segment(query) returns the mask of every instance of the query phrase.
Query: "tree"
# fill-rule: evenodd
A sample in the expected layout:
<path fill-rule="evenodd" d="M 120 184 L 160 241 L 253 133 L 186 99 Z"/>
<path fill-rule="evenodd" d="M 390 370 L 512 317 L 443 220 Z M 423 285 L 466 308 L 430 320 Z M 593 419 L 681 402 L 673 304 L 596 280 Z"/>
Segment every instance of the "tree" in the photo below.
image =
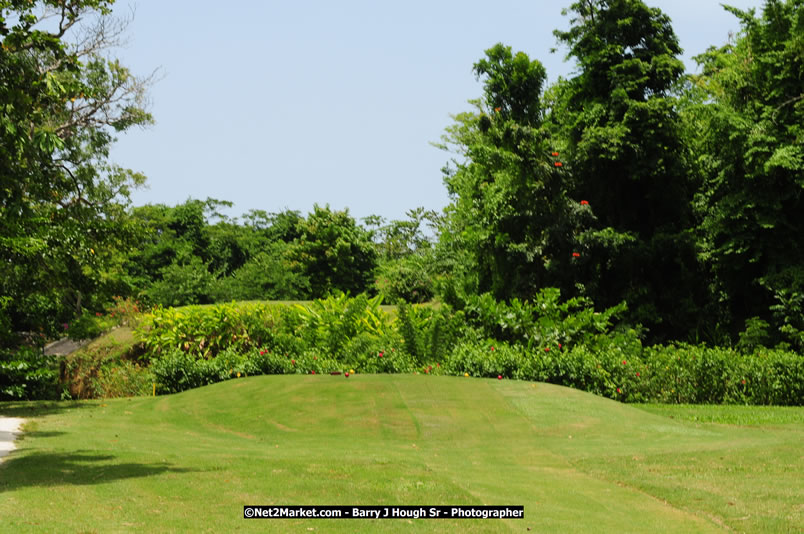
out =
<path fill-rule="evenodd" d="M 755 316 L 776 326 L 776 342 L 783 338 L 804 348 L 804 187 L 804 18 L 804 3 L 800 0 L 765 0 L 760 17 L 753 11 L 725 7 L 740 20 L 741 30 L 735 40 L 719 48 L 714 47 L 696 58 L 703 72 L 692 79 L 700 94 L 697 105 L 690 107 L 688 117 L 695 132 L 697 163 L 705 180 L 695 204 L 701 220 L 699 230 L 703 241 L 702 256 L 710 268 L 733 333 L 743 328 L 745 321 Z"/>
<path fill-rule="evenodd" d="M 436 213 L 421 207 L 407 211 L 407 220 L 395 220 L 388 222 L 382 217 L 374 215 L 363 219 L 369 228 L 379 256 L 379 264 L 374 285 L 377 291 L 391 302 L 401 299 L 407 302 L 425 302 L 431 300 L 435 291 L 435 279 L 438 275 L 434 259 L 433 236 L 426 233 L 423 227 L 426 223 L 433 232 L 441 220 Z"/>
<path fill-rule="evenodd" d="M 312 213 L 304 220 L 300 221 L 300 237 L 294 241 L 290 255 L 290 259 L 301 264 L 305 277 L 309 280 L 312 297 L 321 297 L 334 290 L 338 290 L 355 294 L 368 290 L 373 279 L 373 274 L 376 267 L 376 254 L 368 232 L 357 224 L 347 211 L 332 211 L 328 206 L 322 207 L 315 205 Z"/>
<path fill-rule="evenodd" d="M 696 184 L 689 178 L 686 147 L 673 93 L 682 79 L 683 65 L 677 56 L 682 53 L 668 17 L 658 9 L 648 7 L 640 0 L 584 0 L 573 3 L 568 12 L 572 14 L 570 30 L 554 32 L 560 42 L 569 48 L 568 57 L 577 60 L 577 75 L 556 87 L 551 117 L 552 129 L 565 143 L 572 178 L 571 195 L 586 200 L 598 222 L 580 251 L 578 278 L 585 281 L 587 294 L 599 305 L 610 307 L 625 299 L 629 306 L 631 321 L 648 325 L 653 340 L 684 337 L 697 328 L 698 313 L 705 303 L 698 296 L 705 295 L 692 232 L 694 225 L 691 205 Z"/>
<path fill-rule="evenodd" d="M 585 222 L 591 212 L 569 196 L 567 176 L 548 132 L 543 126 L 542 91 L 546 75 L 543 65 L 522 52 L 513 53 L 510 47 L 498 44 L 486 51 L 486 57 L 474 64 L 474 72 L 484 85 L 484 99 L 472 102 L 476 111 L 459 114 L 443 138 L 442 148 L 455 151 L 459 156 L 445 170 L 444 180 L 451 198 L 438 250 L 458 260 L 454 270 L 469 277 L 457 282 L 458 291 L 492 292 L 497 298 L 532 298 L 542 286 L 574 287 L 571 266 Z"/>
<path fill-rule="evenodd" d="M 144 176 L 109 163 L 108 153 L 115 134 L 152 121 L 145 109 L 145 91 L 151 79 L 137 78 L 115 60 L 104 57 L 105 51 L 115 44 L 125 25 L 109 18 L 110 0 L 49 0 L 38 2 L 2 0 L 0 4 L 0 199 L 0 309 L 5 335 L 14 330 L 54 330 L 54 326 L 89 304 L 96 305 L 111 279 L 121 274 L 119 256 L 113 251 L 136 238 L 137 227 L 127 224 L 125 210 L 131 188 L 143 184 Z M 77 31 L 79 21 L 95 21 L 82 32 Z"/>

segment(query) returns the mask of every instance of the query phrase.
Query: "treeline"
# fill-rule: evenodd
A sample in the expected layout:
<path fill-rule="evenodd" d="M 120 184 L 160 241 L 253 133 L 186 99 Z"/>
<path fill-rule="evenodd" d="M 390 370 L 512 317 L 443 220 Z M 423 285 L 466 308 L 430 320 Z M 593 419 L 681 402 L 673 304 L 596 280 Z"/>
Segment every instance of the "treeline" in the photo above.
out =
<path fill-rule="evenodd" d="M 126 293 L 135 295 L 151 305 L 176 306 L 245 300 L 306 300 L 325 296 L 334 290 L 355 294 L 363 293 L 382 294 L 387 301 L 406 300 L 420 303 L 434 297 L 428 271 L 416 269 L 424 255 L 432 249 L 433 232 L 426 227 L 436 221 L 436 215 L 421 208 L 409 211 L 407 220 L 389 222 L 379 216 L 368 217 L 361 225 L 348 212 L 317 206 L 306 216 L 291 210 L 275 213 L 253 210 L 239 220 L 229 218 L 220 213 L 221 208 L 231 206 L 228 202 L 189 200 L 179 206 L 151 205 L 134 208 L 131 212 L 131 220 L 143 230 L 143 238 L 137 249 L 128 254 L 125 263 Z"/>
<path fill-rule="evenodd" d="M 471 112 L 459 114 L 445 136 L 443 146 L 457 153 L 444 178 L 453 201 L 448 208 L 440 245 L 456 251 L 455 290 L 468 294 L 490 292 L 496 299 L 530 299 L 542 287 L 559 287 L 564 297 L 590 297 L 600 309 L 627 302 L 626 322 L 643 326 L 647 341 L 689 340 L 728 345 L 739 340 L 804 348 L 804 58 L 804 10 L 801 0 L 766 0 L 760 13 L 725 7 L 738 18 L 742 29 L 730 42 L 697 56 L 700 74 L 684 75 L 680 46 L 666 14 L 637 0 L 593 0 L 573 3 L 569 9 L 570 29 L 554 33 L 577 66 L 574 76 L 546 87 L 546 72 L 541 63 L 498 43 L 473 67 L 485 90 Z"/>
<path fill-rule="evenodd" d="M 461 311 L 475 296 L 489 294 L 496 302 L 533 301 L 545 288 L 556 288 L 564 299 L 582 298 L 602 310 L 626 304 L 622 318 L 647 344 L 681 341 L 804 349 L 804 74 L 804 11 L 801 0 L 766 0 L 759 13 L 726 7 L 739 19 L 741 30 L 730 42 L 698 55 L 699 75 L 684 74 L 679 43 L 667 16 L 639 0 L 576 1 L 569 8 L 569 29 L 554 33 L 578 67 L 573 75 L 548 86 L 542 63 L 499 43 L 472 67 L 484 90 L 471 111 L 456 115 L 440 146 L 454 154 L 442 177 L 452 200 L 442 215 L 413 209 L 406 220 L 389 222 L 375 216 L 357 222 L 346 212 L 318 206 L 310 213 L 252 211 L 237 221 L 223 216 L 224 200 L 190 200 L 178 206 L 129 206 L 129 192 L 145 178 L 108 162 L 108 148 L 115 134 L 151 120 L 142 103 L 147 82 L 99 55 L 108 25 L 81 46 L 69 45 L 65 36 L 78 20 L 108 11 L 109 1 L 66 0 L 59 33 L 38 30 L 36 3 L 0 2 L 0 76 L 0 129 L 0 343 L 15 345 L 21 332 L 52 338 L 78 316 L 103 312 L 117 295 L 166 306 L 239 300 L 289 300 L 322 297 L 334 291 L 380 294 L 392 301 L 419 302 L 438 299 Z"/>

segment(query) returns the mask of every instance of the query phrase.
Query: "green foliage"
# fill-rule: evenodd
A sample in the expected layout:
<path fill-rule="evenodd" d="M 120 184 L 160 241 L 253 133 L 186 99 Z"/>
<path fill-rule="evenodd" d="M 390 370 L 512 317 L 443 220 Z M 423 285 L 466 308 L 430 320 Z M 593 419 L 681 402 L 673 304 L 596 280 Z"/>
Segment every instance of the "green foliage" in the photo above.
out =
<path fill-rule="evenodd" d="M 289 246 L 282 242 L 275 242 L 268 247 L 251 258 L 229 277 L 218 280 L 214 294 L 215 301 L 248 300 L 290 300 L 308 298 L 310 293 L 310 283 L 306 276 L 301 272 L 301 266 L 290 261 L 288 257 Z"/>
<path fill-rule="evenodd" d="M 559 290 L 547 289 L 533 302 L 497 303 L 487 295 L 468 300 L 465 309 L 457 312 L 448 307 L 399 305 L 395 321 L 379 307 L 379 297 L 337 295 L 305 305 L 233 304 L 155 310 L 143 319 L 140 332 L 155 378 L 164 392 L 174 392 L 245 375 L 342 372 L 375 373 L 424 372 L 550 382 L 629 402 L 786 404 L 799 405 L 804 399 L 804 356 L 783 349 L 743 351 L 694 345 L 675 345 L 643 347 L 636 330 L 613 326 L 612 321 L 625 309 L 622 305 L 597 313 L 586 299 L 576 298 L 561 302 Z M 761 323 L 750 328 L 762 330 Z"/>
<path fill-rule="evenodd" d="M 380 296 L 369 299 L 362 294 L 352 298 L 342 293 L 327 298 L 314 300 L 310 305 L 295 305 L 299 315 L 299 321 L 295 328 L 295 333 L 306 341 L 308 346 L 318 348 L 339 359 L 349 358 L 347 350 L 351 340 L 361 334 L 371 336 L 384 343 L 391 334 L 390 316 L 380 308 L 381 300 Z"/>
<path fill-rule="evenodd" d="M 273 329 L 280 317 L 280 307 L 267 304 L 248 305 L 220 304 L 213 306 L 202 306 L 179 308 L 157 308 L 143 317 L 137 332 L 146 349 L 146 354 L 155 357 L 173 350 L 180 350 L 199 357 L 214 357 L 220 352 L 228 348 L 247 350 L 270 342 L 273 336 Z"/>
<path fill-rule="evenodd" d="M 399 324 L 399 330 L 404 343 L 405 351 L 413 357 L 418 362 L 424 361 L 424 349 L 422 339 L 423 322 L 420 316 L 416 313 L 414 308 L 403 302 L 400 302 L 397 311 L 397 316 Z"/>
<path fill-rule="evenodd" d="M 541 381 L 572 387 L 625 402 L 647 402 L 713 404 L 730 403 L 751 404 L 800 405 L 804 402 L 804 357 L 791 352 L 778 350 L 742 354 L 732 350 L 689 345 L 659 346 L 643 349 L 623 337 L 615 337 L 596 347 L 581 345 L 556 347 L 530 351 L 522 347 L 488 340 L 482 343 L 460 343 L 451 351 L 443 367 L 448 374 Z"/>
<path fill-rule="evenodd" d="M 804 246 L 800 237 L 804 232 L 804 150 L 802 143 L 804 132 L 804 54 L 802 44 L 804 22 L 800 0 L 769 0 L 764 3 L 761 14 L 727 7 L 739 20 L 742 29 L 734 40 L 721 47 L 713 47 L 696 58 L 702 73 L 692 77 L 693 85 L 690 90 L 692 104 L 686 114 L 689 126 L 697 134 L 691 137 L 703 183 L 694 205 L 702 222 L 698 226 L 702 255 L 712 272 L 713 285 L 723 305 L 722 312 L 733 333 L 737 332 L 748 318 L 757 317 L 770 323 L 771 344 L 784 340 L 801 349 L 801 296 L 804 292 Z"/>
<path fill-rule="evenodd" d="M 778 327 L 779 332 L 784 340 L 791 345 L 796 348 L 799 352 L 804 353 L 804 292 L 799 291 L 789 288 L 782 288 L 773 291 L 776 303 L 770 306 L 771 311 Z M 798 287 L 804 287 L 804 284 L 799 284 Z"/>
<path fill-rule="evenodd" d="M 146 292 L 147 298 L 156 305 L 167 306 L 173 306 L 199 304 L 208 304 L 212 302 L 213 286 L 214 278 L 200 258 L 192 256 L 187 264 L 172 263 L 161 270 L 161 279 L 153 284 Z"/>
<path fill-rule="evenodd" d="M 70 339 L 77 340 L 85 340 L 97 338 L 102 334 L 118 324 L 118 320 L 111 316 L 98 312 L 93 313 L 89 311 L 85 310 L 81 315 L 68 324 L 67 335 Z"/>
<path fill-rule="evenodd" d="M 158 394 L 175 393 L 227 380 L 260 374 L 324 374 L 344 371 L 344 364 L 323 356 L 313 350 L 298 356 L 285 355 L 264 349 L 244 353 L 234 348 L 228 348 L 211 359 L 199 358 L 191 353 L 177 350 L 169 352 L 152 363 L 151 369 L 156 379 Z"/>
<path fill-rule="evenodd" d="M 321 297 L 334 290 L 358 294 L 368 289 L 373 279 L 373 272 L 376 266 L 376 253 L 370 239 L 370 234 L 363 228 L 358 226 L 347 210 L 341 211 L 333 211 L 327 206 L 323 208 L 315 204 L 313 212 L 309 214 L 306 220 L 299 221 L 300 237 L 294 241 L 291 251 L 290 258 L 301 266 L 304 274 L 309 281 L 312 296 Z"/>
<path fill-rule="evenodd" d="M 566 145 L 566 158 L 570 163 L 571 183 L 568 187 L 572 197 L 586 200 L 594 216 L 582 238 L 574 274 L 588 296 L 603 307 L 626 301 L 629 307 L 626 317 L 632 324 L 645 324 L 650 341 L 683 337 L 696 328 L 707 296 L 691 233 L 693 222 L 691 205 L 695 184 L 690 174 L 682 128 L 673 91 L 683 75 L 682 53 L 668 17 L 657 8 L 649 8 L 640 0 L 592 0 L 571 4 L 570 30 L 553 32 L 579 66 L 577 76 L 559 83 L 552 91 L 551 129 Z"/>
<path fill-rule="evenodd" d="M 642 367 L 634 367 L 641 372 L 640 380 L 633 380 L 625 387 L 643 396 L 639 400 L 672 403 L 718 403 L 801 405 L 804 400 L 804 357 L 792 352 L 780 350 L 759 350 L 753 353 L 743 354 L 730 349 L 712 348 L 682 344 L 677 346 L 653 347 L 645 350 Z"/>
<path fill-rule="evenodd" d="M 150 368 L 135 360 L 138 348 L 128 333 L 120 339 L 110 336 L 92 343 L 76 352 L 61 358 L 59 381 L 66 392 L 61 395 L 76 399 L 109 398 L 151 395 L 154 380 Z"/>
<path fill-rule="evenodd" d="M 553 154 L 556 149 L 548 131 L 544 129 L 541 99 L 545 73 L 542 65 L 521 52 L 514 54 L 509 47 L 499 44 L 486 51 L 486 58 L 475 64 L 474 71 L 484 82 L 485 99 L 473 102 L 476 112 L 459 114 L 443 138 L 442 148 L 454 150 L 461 158 L 444 169 L 444 180 L 453 202 L 448 208 L 441 236 L 441 252 L 446 251 L 462 265 L 453 271 L 467 280 L 452 282 L 449 287 L 457 292 L 490 292 L 497 298 L 530 298 L 540 287 L 557 286 L 569 291 L 573 287 L 573 252 L 579 250 L 579 235 L 591 219 L 591 211 L 571 199 L 561 163 Z"/>
<path fill-rule="evenodd" d="M 419 207 L 407 211 L 408 220 L 394 220 L 387 223 L 383 217 L 375 215 L 367 217 L 363 219 L 375 242 L 375 247 L 381 259 L 386 260 L 397 260 L 413 256 L 425 252 L 431 248 L 431 238 L 426 235 L 423 228 L 426 223 L 432 230 L 438 225 L 440 218 L 436 212 Z"/>
<path fill-rule="evenodd" d="M 51 399 L 58 398 L 58 373 L 55 358 L 44 355 L 40 349 L 31 347 L 21 347 L 13 351 L 9 350 L 0 350 L 0 400 L 12 400 Z"/>
<path fill-rule="evenodd" d="M 575 297 L 561 302 L 560 291 L 555 288 L 546 288 L 539 292 L 532 303 L 513 299 L 508 303 L 496 301 L 488 294 L 468 298 L 464 310 L 468 322 L 481 331 L 485 337 L 525 346 L 529 349 L 581 344 L 594 345 L 598 343 L 600 338 L 613 335 L 612 321 L 623 313 L 627 307 L 623 303 L 600 312 L 596 312 L 590 300 L 585 298 Z M 637 331 L 632 330 L 625 332 L 635 343 L 639 344 Z"/>
<path fill-rule="evenodd" d="M 421 253 L 394 260 L 389 260 L 381 263 L 378 268 L 374 287 L 384 298 L 390 301 L 402 300 L 412 303 L 420 303 L 427 302 L 433 299 L 435 292 L 435 276 L 432 271 L 433 267 L 431 259 Z"/>
<path fill-rule="evenodd" d="M 757 317 L 753 317 L 746 320 L 745 325 L 745 330 L 739 333 L 739 340 L 736 347 L 743 352 L 752 352 L 766 345 L 769 339 L 768 332 L 769 323 Z"/>
<path fill-rule="evenodd" d="M 123 267 L 125 250 L 139 240 L 139 228 L 128 223 L 125 209 L 132 188 L 140 186 L 146 179 L 139 173 L 110 164 L 107 157 L 115 135 L 137 125 L 145 125 L 152 121 L 145 109 L 145 92 L 150 80 L 137 78 L 118 62 L 105 56 L 105 50 L 114 44 L 123 27 L 109 18 L 111 1 L 69 0 L 56 4 L 52 2 L 0 2 L 0 158 L 0 294 L 10 298 L 2 312 L 7 315 L 0 323 L 10 330 L 35 330 L 55 334 L 57 325 L 80 313 L 84 307 L 97 308 L 112 296 L 130 288 Z M 83 24 L 99 16 L 103 21 L 95 25 Z M 63 16 L 50 20 L 53 8 Z M 83 35 L 75 35 L 75 28 L 84 25 Z"/>
<path fill-rule="evenodd" d="M 405 352 L 411 355 L 418 364 L 441 361 L 451 349 L 454 344 L 464 336 L 464 328 L 465 324 L 463 311 L 454 313 L 446 304 L 437 309 L 431 307 L 413 306 L 401 301 L 398 306 L 397 317 L 397 327 L 404 343 Z"/>
<path fill-rule="evenodd" d="M 518 378 L 525 363 L 525 357 L 520 347 L 512 347 L 504 343 L 498 343 L 490 340 L 483 344 L 463 343 L 456 346 L 447 357 L 444 367 L 446 373 L 462 376 L 468 372 L 468 376 L 477 377 L 496 378 L 500 375 L 504 378 Z"/>

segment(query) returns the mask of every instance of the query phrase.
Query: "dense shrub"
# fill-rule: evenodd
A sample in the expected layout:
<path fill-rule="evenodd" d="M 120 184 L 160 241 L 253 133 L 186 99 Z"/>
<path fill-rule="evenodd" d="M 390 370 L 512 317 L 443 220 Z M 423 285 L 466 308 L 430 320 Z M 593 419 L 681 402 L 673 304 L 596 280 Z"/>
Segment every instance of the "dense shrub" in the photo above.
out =
<path fill-rule="evenodd" d="M 29 347 L 21 347 L 14 350 L 0 350 L 0 400 L 7 400 L 20 399 L 24 400 L 39 399 L 52 399 L 57 398 L 59 393 L 57 364 L 54 357 L 45 356 L 41 349 Z"/>
<path fill-rule="evenodd" d="M 114 317 L 110 315 L 106 315 L 100 312 L 92 312 L 85 310 L 81 315 L 68 324 L 66 333 L 69 338 L 75 340 L 82 340 L 93 339 L 98 337 L 118 324 L 118 320 Z"/>
<path fill-rule="evenodd" d="M 752 352 L 685 344 L 643 348 L 637 329 L 611 325 L 620 307 L 596 313 L 589 302 L 575 299 L 561 303 L 556 291 L 544 291 L 533 304 L 525 302 L 498 303 L 485 296 L 476 298 L 461 312 L 448 307 L 399 305 L 396 318 L 380 309 L 380 298 L 334 296 L 305 305 L 234 304 L 176 309 L 157 309 L 144 320 L 140 332 L 153 360 L 151 368 L 162 392 L 175 392 L 240 376 L 270 374 L 343 372 L 350 369 L 360 373 L 392 373 L 417 372 L 543 381 L 571 387 L 626 402 L 794 404 L 804 403 L 804 357 L 791 351 L 758 349 Z"/>
<path fill-rule="evenodd" d="M 630 379 L 626 400 L 648 400 L 654 402 L 683 403 L 722 403 L 796 405 L 804 404 L 804 356 L 789 351 L 760 349 L 753 353 L 742 353 L 731 349 L 681 344 L 680 345 L 658 346 L 645 349 L 639 380 Z"/>
<path fill-rule="evenodd" d="M 178 349 L 198 356 L 213 357 L 223 350 L 230 348 L 245 350 L 270 343 L 275 334 L 275 327 L 282 314 L 281 307 L 268 304 L 248 305 L 220 304 L 213 306 L 194 306 L 182 308 L 157 308 L 150 313 L 145 315 L 138 330 L 138 334 L 145 345 L 149 356 L 158 356 L 171 350 Z"/>
<path fill-rule="evenodd" d="M 444 365 L 445 373 L 463 375 L 467 372 L 470 376 L 496 378 L 500 376 L 507 378 L 520 378 L 520 372 L 525 362 L 525 357 L 521 349 L 492 341 L 480 345 L 476 344 L 458 344 L 449 355 Z"/>
<path fill-rule="evenodd" d="M 435 292 L 435 285 L 433 276 L 430 272 L 431 262 L 427 257 L 416 254 L 393 260 L 389 260 L 379 266 L 374 285 L 375 289 L 386 298 L 391 301 L 403 300 L 410 303 L 422 303 L 430 301 L 433 297 Z"/>
<path fill-rule="evenodd" d="M 444 365 L 446 373 L 482 377 L 498 377 L 547 382 L 575 388 L 627 402 L 696 403 L 719 404 L 724 403 L 794 405 L 804 405 L 804 357 L 795 353 L 777 350 L 745 354 L 729 349 L 687 345 L 655 346 L 644 350 L 615 337 L 610 339 L 608 345 L 581 345 L 556 347 L 533 351 L 489 340 L 482 344 L 471 343 L 456 345 Z"/>
<path fill-rule="evenodd" d="M 538 293 L 533 302 L 512 299 L 508 302 L 496 301 L 490 293 L 466 298 L 464 311 L 469 324 L 481 330 L 487 337 L 516 344 L 524 345 L 531 349 L 562 344 L 588 344 L 596 339 L 599 335 L 615 331 L 612 323 L 626 308 L 624 303 L 600 312 L 595 310 L 590 300 L 576 297 L 561 302 L 559 289 L 553 288 L 545 288 Z"/>

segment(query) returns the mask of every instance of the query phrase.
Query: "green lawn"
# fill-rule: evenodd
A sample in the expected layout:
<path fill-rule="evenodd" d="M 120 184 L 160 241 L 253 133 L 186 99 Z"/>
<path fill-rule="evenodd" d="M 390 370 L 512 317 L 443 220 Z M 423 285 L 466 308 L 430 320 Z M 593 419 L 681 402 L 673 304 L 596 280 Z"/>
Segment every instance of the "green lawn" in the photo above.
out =
<path fill-rule="evenodd" d="M 0 403 L 0 414 L 32 418 L 20 447 L 0 467 L 0 531 L 5 532 L 467 532 L 743 532 L 796 532 L 804 529 L 804 409 L 717 407 L 710 419 L 733 424 L 692 422 L 695 407 L 633 407 L 563 387 L 522 382 L 408 375 L 306 376 L 253 376 L 171 396 L 62 403 Z M 243 520 L 244 504 L 524 504 L 525 520 Z"/>

